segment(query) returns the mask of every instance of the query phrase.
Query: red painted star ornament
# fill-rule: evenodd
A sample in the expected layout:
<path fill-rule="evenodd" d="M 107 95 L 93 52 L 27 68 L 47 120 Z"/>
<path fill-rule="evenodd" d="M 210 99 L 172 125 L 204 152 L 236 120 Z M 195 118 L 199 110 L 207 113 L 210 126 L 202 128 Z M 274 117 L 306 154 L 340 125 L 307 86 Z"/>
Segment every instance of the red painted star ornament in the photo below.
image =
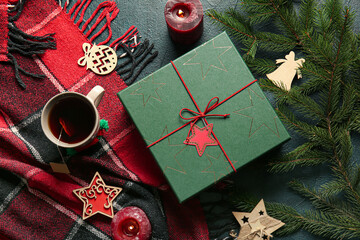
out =
<path fill-rule="evenodd" d="M 84 220 L 98 213 L 106 216 L 112 218 L 114 217 L 113 207 L 112 202 L 119 194 L 122 190 L 122 188 L 110 186 L 106 185 L 98 172 L 96 172 L 89 186 L 73 190 L 73 192 L 83 203 L 83 212 L 82 217 Z"/>
<path fill-rule="evenodd" d="M 207 146 L 214 146 L 218 145 L 218 142 L 213 138 L 212 134 L 213 124 L 211 123 L 202 128 L 201 128 L 195 124 L 191 125 L 191 129 L 190 130 L 192 135 L 185 140 L 184 144 L 188 145 L 192 145 L 196 146 L 197 151 L 200 157 L 201 156 L 202 156 Z"/>

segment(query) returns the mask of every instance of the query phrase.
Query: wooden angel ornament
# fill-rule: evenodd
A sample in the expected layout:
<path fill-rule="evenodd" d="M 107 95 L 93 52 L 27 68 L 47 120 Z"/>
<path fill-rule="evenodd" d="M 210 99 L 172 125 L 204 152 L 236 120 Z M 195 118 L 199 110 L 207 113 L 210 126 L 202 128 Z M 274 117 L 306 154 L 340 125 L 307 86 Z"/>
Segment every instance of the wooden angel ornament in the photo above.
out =
<path fill-rule="evenodd" d="M 303 63 L 305 62 L 305 59 L 301 58 L 302 59 L 295 60 L 295 54 L 292 50 L 288 55 L 285 56 L 285 59 L 278 59 L 276 60 L 276 64 L 278 64 L 282 63 L 275 71 L 266 75 L 273 83 L 279 87 L 284 87 L 285 90 L 290 91 L 292 82 L 294 78 L 295 74 L 296 76 L 296 73 L 299 80 L 302 76 L 299 68 L 301 68 Z"/>

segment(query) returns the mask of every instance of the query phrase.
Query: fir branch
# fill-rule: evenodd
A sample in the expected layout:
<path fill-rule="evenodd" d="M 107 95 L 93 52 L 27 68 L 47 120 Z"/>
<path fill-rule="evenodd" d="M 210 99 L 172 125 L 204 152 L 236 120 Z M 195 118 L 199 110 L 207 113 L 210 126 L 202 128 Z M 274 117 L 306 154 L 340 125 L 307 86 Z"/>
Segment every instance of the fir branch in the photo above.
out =
<path fill-rule="evenodd" d="M 219 13 L 217 11 L 213 10 L 209 10 L 206 14 L 210 17 L 215 21 L 220 24 L 221 27 L 225 26 L 229 30 L 231 30 L 230 33 L 238 37 L 245 37 L 254 39 L 255 38 L 252 33 L 248 23 L 245 19 L 239 17 L 242 15 L 236 15 L 234 14 L 235 10 L 234 9 L 229 11 L 225 14 Z"/>
<path fill-rule="evenodd" d="M 292 91 L 288 92 L 285 90 L 277 86 L 271 81 L 267 79 L 260 79 L 261 87 L 265 90 L 271 91 L 277 98 L 278 105 L 282 105 L 289 104 L 289 105 L 293 104 L 297 111 L 302 114 L 306 117 L 325 120 L 326 116 L 324 112 L 316 101 L 303 95 L 298 91 Z"/>
<path fill-rule="evenodd" d="M 258 57 L 257 52 L 287 52 L 295 49 L 302 52 L 306 61 L 301 70 L 306 82 L 292 88 L 289 92 L 275 85 L 272 81 L 260 77 L 260 86 L 275 96 L 278 116 L 289 129 L 293 129 L 303 137 L 304 142 L 298 147 L 272 162 L 269 167 L 271 172 L 287 172 L 301 166 L 310 166 L 326 163 L 332 171 L 332 179 L 318 187 L 307 186 L 298 181 L 291 182 L 290 186 L 297 192 L 312 203 L 313 209 L 301 214 L 291 207 L 281 204 L 266 204 L 273 216 L 285 222 L 285 229 L 279 230 L 279 234 L 288 234 L 301 228 L 320 236 L 332 239 L 344 239 L 360 237 L 360 165 L 354 163 L 352 135 L 360 133 L 360 54 L 359 49 L 360 35 L 355 34 L 353 28 L 354 14 L 338 0 L 325 0 L 323 4 L 315 0 L 302 0 L 300 7 L 300 13 L 295 12 L 291 1 L 279 0 L 244 0 L 242 6 L 245 13 L 241 14 L 232 9 L 223 14 L 210 11 L 212 18 L 225 29 L 230 29 L 234 37 L 244 45 L 245 59 L 252 70 L 262 76 L 273 71 L 276 66 L 269 59 Z M 251 210 L 257 202 L 247 198 L 233 198 L 241 203 L 236 205 L 243 210 Z M 261 24 L 278 23 L 277 28 L 281 33 L 261 31 Z"/>
<path fill-rule="evenodd" d="M 299 19 L 305 31 L 309 31 L 314 22 L 315 17 L 316 13 L 315 4 L 315 0 L 303 0 L 300 6 L 300 13 Z"/>
<path fill-rule="evenodd" d="M 348 21 L 349 14 L 349 10 L 347 10 L 345 15 L 344 17 L 344 21 L 340 35 L 339 41 L 337 49 L 337 53 L 334 62 L 331 64 L 333 65 L 333 69 L 331 77 L 329 86 L 328 103 L 327 109 L 328 117 L 333 110 L 333 108 L 331 108 L 332 101 L 333 99 L 333 95 L 338 96 L 338 94 L 332 94 L 335 77 L 335 74 L 339 57 L 341 50 L 342 45 L 343 43 L 343 39 Z M 333 7 L 335 8 L 336 5 L 335 2 Z"/>
<path fill-rule="evenodd" d="M 351 222 L 348 218 L 340 216 L 334 215 L 329 215 L 323 212 L 319 211 L 308 211 L 301 220 L 303 221 L 303 227 L 308 231 L 316 235 L 322 236 L 331 239 L 348 239 L 356 237 L 360 237 L 360 226 L 359 222 Z"/>
<path fill-rule="evenodd" d="M 286 2 L 286 1 L 273 0 L 269 0 L 270 3 L 272 8 L 276 14 L 276 17 L 280 19 L 282 23 L 282 24 L 288 32 L 290 32 L 293 37 L 295 37 L 296 41 L 299 42 L 300 42 L 300 37 L 297 32 L 297 30 L 292 21 L 291 22 L 289 16 L 293 15 L 293 12 L 289 12 L 289 10 L 286 6 Z M 284 8 L 280 7 L 282 6 L 285 6 Z M 253 0 L 249 0 L 251 1 Z"/>
<path fill-rule="evenodd" d="M 292 158 L 287 155 L 282 158 L 278 159 L 276 162 L 272 162 L 269 164 L 270 168 L 269 171 L 276 173 L 288 172 L 294 169 L 295 167 L 300 166 L 313 166 L 321 164 L 328 161 L 328 158 L 324 157 L 322 153 L 323 152 L 319 152 L 312 151 L 312 152 L 307 154 L 303 154 L 303 156 L 299 157 L 294 157 Z M 290 151 L 289 155 L 293 153 L 291 152 Z"/>
<path fill-rule="evenodd" d="M 360 166 L 358 165 L 357 164 L 354 168 L 354 174 L 355 172 L 354 177 L 354 182 L 353 184 L 355 188 L 357 188 L 360 182 Z"/>
<path fill-rule="evenodd" d="M 352 208 L 343 204 L 338 206 L 336 202 L 335 195 L 340 193 L 345 187 L 344 183 L 340 181 L 331 181 L 331 185 L 321 186 L 322 191 L 318 192 L 316 189 L 306 186 L 302 183 L 296 180 L 289 183 L 289 185 L 292 189 L 311 201 L 314 207 L 319 210 L 325 211 L 332 214 L 344 216 L 355 221 L 357 221 L 358 214 L 348 209 Z M 334 187 L 337 191 L 331 193 L 330 195 L 325 189 L 329 190 L 331 186 L 331 190 L 332 192 Z"/>
<path fill-rule="evenodd" d="M 322 185 L 321 186 L 319 190 L 322 193 L 320 194 L 326 198 L 328 198 L 338 196 L 345 190 L 346 186 L 346 182 L 345 182 L 341 179 L 334 179 L 334 180 L 327 182 Z"/>
<path fill-rule="evenodd" d="M 298 43 L 290 38 L 282 35 L 269 32 L 263 33 L 254 30 L 252 26 L 255 18 L 258 20 L 260 20 L 254 16 L 244 17 L 237 12 L 233 9 L 229 9 L 228 11 L 223 14 L 218 12 L 214 10 L 210 10 L 206 13 L 213 21 L 215 23 L 219 24 L 221 28 L 229 31 L 229 34 L 239 40 L 245 47 L 244 51 L 253 58 L 257 52 L 257 48 L 262 49 L 269 51 L 284 51 L 284 44 L 287 50 L 293 49 Z M 251 9 L 252 4 L 252 0 L 247 0 L 249 1 L 244 1 L 243 5 L 248 5 L 248 9 Z M 263 16 L 270 15 L 266 12 L 262 12 Z M 270 5 L 266 3 L 266 6 L 273 6 L 272 2 Z"/>

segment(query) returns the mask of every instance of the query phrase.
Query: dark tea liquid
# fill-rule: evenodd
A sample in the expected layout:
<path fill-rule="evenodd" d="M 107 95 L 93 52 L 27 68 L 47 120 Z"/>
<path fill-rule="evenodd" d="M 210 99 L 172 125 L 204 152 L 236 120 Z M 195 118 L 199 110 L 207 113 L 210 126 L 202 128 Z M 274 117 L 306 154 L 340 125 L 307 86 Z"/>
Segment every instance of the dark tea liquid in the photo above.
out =
<path fill-rule="evenodd" d="M 80 98 L 74 97 L 69 97 L 60 100 L 53 106 L 49 113 L 49 127 L 53 135 L 58 139 L 61 131 L 61 136 L 60 140 L 67 143 L 71 144 L 80 142 L 87 138 L 93 130 L 95 122 L 95 113 L 93 109 L 90 104 Z M 61 119 L 63 124 L 67 128 L 67 132 L 70 132 L 70 136 L 64 131 L 63 127 L 60 122 Z"/>

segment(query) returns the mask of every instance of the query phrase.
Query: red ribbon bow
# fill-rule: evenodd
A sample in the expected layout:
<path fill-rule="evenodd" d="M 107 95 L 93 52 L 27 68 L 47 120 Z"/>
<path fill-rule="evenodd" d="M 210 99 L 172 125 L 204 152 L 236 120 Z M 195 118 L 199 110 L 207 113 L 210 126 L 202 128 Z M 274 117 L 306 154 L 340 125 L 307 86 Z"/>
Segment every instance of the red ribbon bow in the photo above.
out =
<path fill-rule="evenodd" d="M 223 117 L 225 118 L 229 116 L 231 114 L 207 114 L 210 112 L 220 105 L 219 102 L 219 98 L 217 97 L 213 97 L 208 103 L 204 111 L 202 113 L 201 111 L 199 112 L 194 111 L 188 108 L 182 108 L 179 114 L 182 119 L 186 120 L 190 120 L 195 124 L 198 119 L 211 116 L 216 117 Z M 192 117 L 184 117 L 182 114 L 183 111 L 185 111 L 189 112 L 195 116 Z M 216 99 L 216 103 L 215 101 L 211 106 L 211 104 L 215 98 Z"/>
<path fill-rule="evenodd" d="M 185 139 L 189 140 L 188 139 L 193 127 L 198 120 L 202 118 L 209 117 L 222 117 L 226 118 L 231 114 L 207 114 L 219 106 L 219 98 L 217 97 L 213 97 L 208 103 L 204 111 L 202 113 L 201 111 L 197 112 L 192 110 L 188 108 L 182 108 L 179 114 L 182 119 L 190 121 L 190 127 L 187 138 Z M 189 117 L 184 117 L 182 114 L 183 111 L 189 112 L 190 113 L 194 115 L 195 116 Z M 212 100 L 217 100 L 212 104 L 210 104 L 214 101 Z"/>
<path fill-rule="evenodd" d="M 207 114 L 236 95 L 257 81 L 258 80 L 254 80 L 243 87 L 226 98 L 220 102 L 218 97 L 214 97 L 208 102 L 207 106 L 203 112 L 201 112 L 199 107 L 186 84 L 175 65 L 171 60 L 171 63 L 184 86 L 188 94 L 195 106 L 198 112 L 194 111 L 190 109 L 186 108 L 182 108 L 179 114 L 181 118 L 185 120 L 189 120 L 188 122 L 176 129 L 147 146 L 148 148 L 154 145 L 173 134 L 190 124 L 191 124 L 189 134 L 191 131 L 191 129 L 196 122 L 201 118 L 204 120 L 205 125 L 209 124 L 208 123 L 205 117 L 214 116 L 221 116 L 225 118 L 229 116 L 229 114 Z M 227 155 L 221 144 L 214 133 L 212 133 L 215 139 L 226 158 L 233 169 L 236 173 L 236 170 L 231 161 Z M 187 111 L 195 115 L 195 116 L 187 118 L 182 116 L 182 111 Z M 215 98 L 217 102 L 211 104 Z"/>

